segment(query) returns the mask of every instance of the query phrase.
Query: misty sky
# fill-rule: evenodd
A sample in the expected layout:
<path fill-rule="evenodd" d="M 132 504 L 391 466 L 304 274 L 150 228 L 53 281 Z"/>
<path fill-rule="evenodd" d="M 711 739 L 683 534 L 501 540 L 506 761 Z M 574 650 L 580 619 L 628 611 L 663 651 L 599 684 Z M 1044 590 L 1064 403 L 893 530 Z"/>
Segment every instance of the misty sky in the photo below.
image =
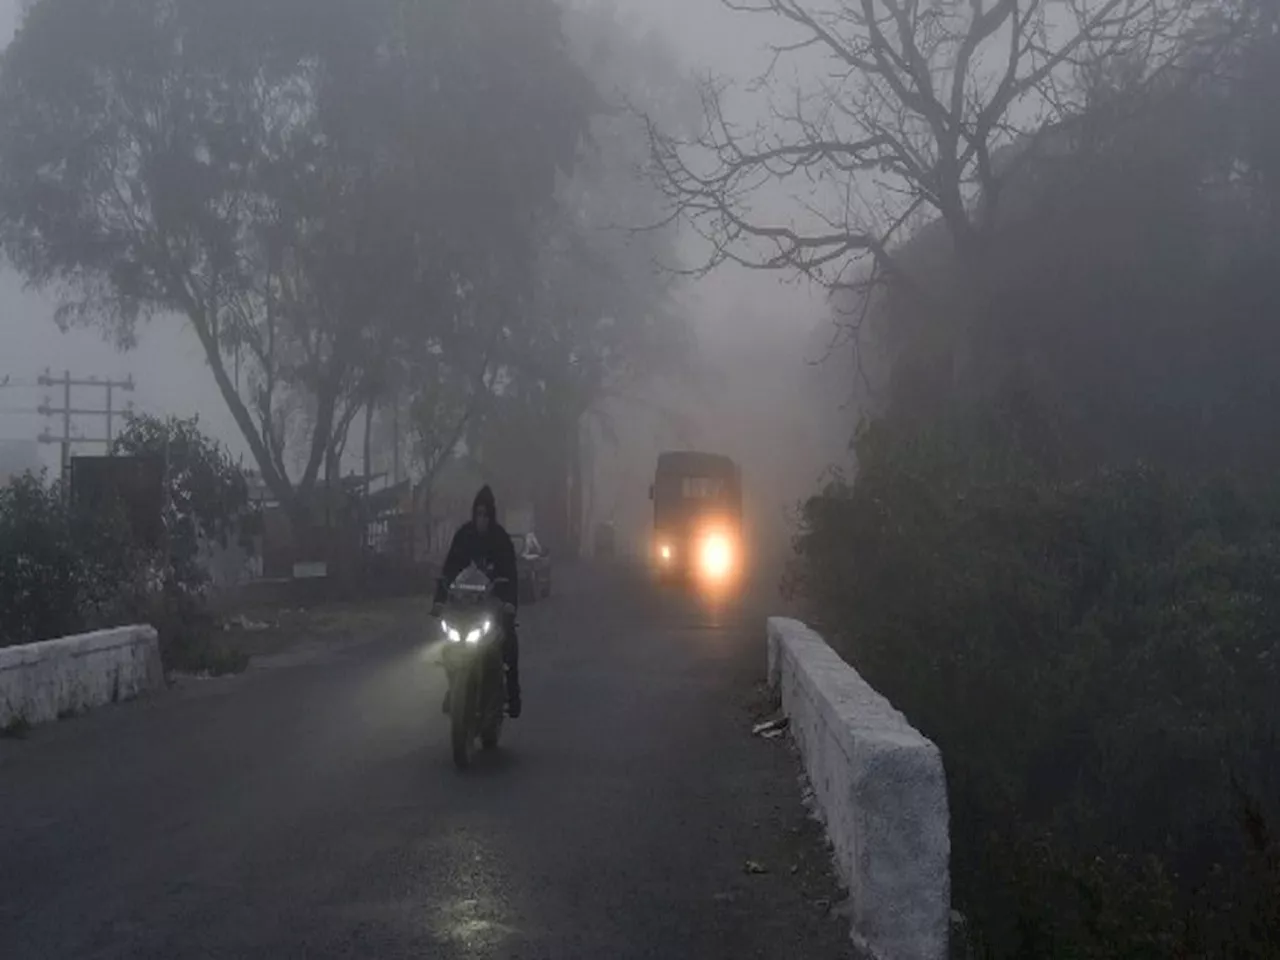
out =
<path fill-rule="evenodd" d="M 204 427 L 242 454 L 245 448 L 206 367 L 200 347 L 181 319 L 165 318 L 144 329 L 138 349 L 122 354 L 103 342 L 94 330 L 59 332 L 52 319 L 53 305 L 47 298 L 25 291 L 13 272 L 0 268 L 0 382 L 8 375 L 15 385 L 0 389 L 0 440 L 34 438 L 46 424 L 43 418 L 13 411 L 37 406 L 45 392 L 28 385 L 47 367 L 56 374 L 67 368 L 76 376 L 122 377 L 131 373 L 138 385 L 132 401 L 140 411 L 186 416 L 199 413 Z M 767 20 L 727 12 L 717 0 L 618 0 L 617 6 L 639 26 L 657 28 L 668 36 L 691 70 L 742 77 L 759 68 Z M 801 337 L 817 315 L 813 295 L 800 288 L 780 285 L 777 279 L 732 270 L 703 282 L 688 295 L 689 309 L 702 330 L 725 322 L 743 326 L 744 332 L 763 322 L 791 322 Z M 13 34 L 20 0 L 0 0 L 0 36 L 5 44 Z M 101 424 L 88 421 L 76 424 L 80 435 L 100 435 Z M 45 451 L 48 465 L 57 462 L 54 448 Z M 85 391 L 84 401 L 100 399 Z"/>

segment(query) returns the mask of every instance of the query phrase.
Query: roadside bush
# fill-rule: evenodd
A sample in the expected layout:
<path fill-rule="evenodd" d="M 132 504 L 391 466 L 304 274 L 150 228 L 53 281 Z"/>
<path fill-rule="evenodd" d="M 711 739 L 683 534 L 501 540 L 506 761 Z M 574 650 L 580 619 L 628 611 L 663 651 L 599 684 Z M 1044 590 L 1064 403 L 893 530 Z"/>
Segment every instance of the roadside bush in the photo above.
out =
<path fill-rule="evenodd" d="M 149 598 L 146 620 L 156 628 L 159 638 L 162 659 L 166 670 L 217 676 L 241 672 L 248 666 L 248 657 L 242 652 L 230 648 L 218 638 L 219 623 L 203 595 L 170 582 Z"/>
<path fill-rule="evenodd" d="M 249 546 L 245 536 L 254 517 L 250 508 L 247 483 L 243 472 L 220 443 L 201 432 L 198 418 L 182 418 L 132 417 L 114 445 L 118 454 L 162 457 L 166 464 L 167 495 L 163 513 L 165 533 L 164 551 L 153 559 L 158 587 L 147 598 L 147 621 L 157 627 L 165 669 L 218 675 L 239 672 L 247 666 L 247 657 L 219 642 L 217 621 L 209 605 L 210 576 L 202 560 L 209 545 L 226 546 L 238 537 L 242 546 Z"/>
<path fill-rule="evenodd" d="M 202 562 L 202 552 L 210 543 L 224 546 L 243 529 L 243 521 L 250 516 L 246 479 L 219 443 L 200 433 L 197 420 L 133 418 L 116 441 L 117 454 L 162 456 L 166 464 L 167 494 L 163 511 L 164 545 L 149 550 L 136 543 L 124 512 L 94 513 L 68 505 L 62 486 L 27 476 L 0 490 L 0 646 L 31 643 L 86 631 L 142 621 L 155 625 L 166 669 L 219 674 L 243 670 L 247 659 L 221 644 L 208 601 L 209 576 Z"/>
<path fill-rule="evenodd" d="M 188 591 L 205 589 L 210 577 L 201 562 L 203 550 L 212 544 L 225 548 L 236 537 L 247 548 L 248 521 L 252 519 L 245 474 L 221 444 L 201 431 L 198 417 L 161 419 L 153 416 L 132 416 L 114 444 L 117 455 L 158 457 L 165 461 L 167 494 L 163 510 L 166 577 Z"/>
<path fill-rule="evenodd" d="M 956 904 L 968 917 L 967 947 L 973 955 L 1005 957 L 1259 957 L 1280 955 L 1280 907 L 1261 892 L 1280 892 L 1280 851 L 1266 825 L 1280 822 L 1280 751 L 1280 496 L 1235 482 L 1174 476 L 1139 464 L 1066 479 L 1054 458 L 1053 427 L 1021 399 L 978 416 L 949 418 L 922 428 L 873 422 L 855 441 L 860 471 L 854 483 L 838 479 L 805 505 L 793 578 L 823 628 L 855 666 L 941 748 L 948 772 L 953 822 L 953 873 Z"/>
<path fill-rule="evenodd" d="M 33 476 L 25 476 L 0 489 L 0 646 L 24 644 L 127 622 L 137 613 L 146 591 L 143 556 L 131 547 L 126 525 L 118 515 L 90 515 L 66 508 L 60 484 L 47 485 Z"/>

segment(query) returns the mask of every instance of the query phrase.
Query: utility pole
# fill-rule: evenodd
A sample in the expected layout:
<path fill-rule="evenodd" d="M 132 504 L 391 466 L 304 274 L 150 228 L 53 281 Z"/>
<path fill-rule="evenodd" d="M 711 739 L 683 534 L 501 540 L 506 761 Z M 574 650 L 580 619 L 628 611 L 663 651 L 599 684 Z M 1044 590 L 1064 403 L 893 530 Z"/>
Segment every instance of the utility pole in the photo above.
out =
<path fill-rule="evenodd" d="M 39 386 L 49 388 L 62 387 L 62 406 L 54 407 L 47 398 L 37 411 L 43 416 L 61 416 L 61 431 L 56 436 L 47 429 L 39 436 L 40 443 L 58 443 L 61 447 L 61 470 L 64 478 L 69 476 L 72 442 L 105 444 L 108 457 L 112 454 L 114 441 L 114 419 L 117 415 L 114 392 L 119 389 L 130 393 L 136 388 L 132 376 L 123 380 L 101 379 L 94 377 L 83 379 L 74 379 L 68 370 L 60 377 L 54 378 L 47 369 L 37 380 Z M 103 417 L 105 421 L 105 437 L 75 437 L 72 433 L 73 416 Z M 73 407 L 72 388 L 90 388 L 104 391 L 103 406 Z"/>

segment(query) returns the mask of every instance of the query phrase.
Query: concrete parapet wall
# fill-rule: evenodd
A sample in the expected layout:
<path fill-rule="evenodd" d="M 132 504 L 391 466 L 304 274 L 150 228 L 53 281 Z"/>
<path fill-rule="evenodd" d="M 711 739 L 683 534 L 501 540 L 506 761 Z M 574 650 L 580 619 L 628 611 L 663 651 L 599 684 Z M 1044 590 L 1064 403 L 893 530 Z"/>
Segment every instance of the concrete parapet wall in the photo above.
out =
<path fill-rule="evenodd" d="M 0 729 L 20 723 L 34 725 L 85 711 L 105 704 L 126 700 L 165 686 L 156 631 L 151 626 L 129 626 L 14 647 L 0 648 Z"/>
<path fill-rule="evenodd" d="M 850 888 L 854 944 L 875 960 L 946 960 L 950 919 L 949 820 L 945 775 L 940 752 L 811 629 L 796 620 L 772 618 L 767 621 L 769 682 L 779 694 L 833 848 L 839 872 Z"/>

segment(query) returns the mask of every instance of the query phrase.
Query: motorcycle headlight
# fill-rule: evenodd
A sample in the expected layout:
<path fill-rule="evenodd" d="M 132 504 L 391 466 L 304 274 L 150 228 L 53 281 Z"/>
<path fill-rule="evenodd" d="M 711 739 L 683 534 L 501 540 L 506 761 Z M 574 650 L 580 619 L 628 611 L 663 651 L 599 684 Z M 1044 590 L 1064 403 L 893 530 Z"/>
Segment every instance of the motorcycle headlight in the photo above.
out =
<path fill-rule="evenodd" d="M 456 643 L 462 642 L 462 636 L 458 630 L 442 620 L 441 623 L 443 632 L 445 633 L 449 641 Z"/>
<path fill-rule="evenodd" d="M 466 639 L 466 644 L 476 644 L 484 637 L 488 635 L 492 627 L 492 621 L 486 620 L 481 626 L 468 632 Z"/>

